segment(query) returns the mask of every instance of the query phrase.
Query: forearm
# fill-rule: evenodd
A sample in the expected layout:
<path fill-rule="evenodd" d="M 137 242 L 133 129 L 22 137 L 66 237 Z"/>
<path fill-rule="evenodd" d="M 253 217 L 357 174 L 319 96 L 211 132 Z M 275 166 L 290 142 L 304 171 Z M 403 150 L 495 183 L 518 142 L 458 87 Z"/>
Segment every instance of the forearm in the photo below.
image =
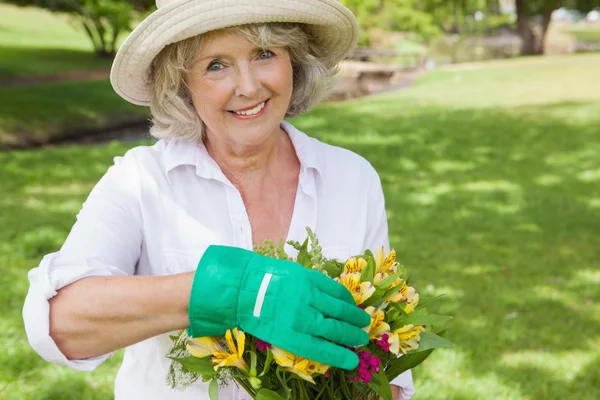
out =
<path fill-rule="evenodd" d="M 186 273 L 171 276 L 149 277 L 134 276 L 122 277 L 91 277 L 80 280 L 60 290 L 57 295 L 50 300 L 50 335 L 64 355 L 69 359 L 82 359 L 103 355 L 131 345 L 160 334 L 186 328 L 189 324 L 187 310 L 194 273 Z"/>

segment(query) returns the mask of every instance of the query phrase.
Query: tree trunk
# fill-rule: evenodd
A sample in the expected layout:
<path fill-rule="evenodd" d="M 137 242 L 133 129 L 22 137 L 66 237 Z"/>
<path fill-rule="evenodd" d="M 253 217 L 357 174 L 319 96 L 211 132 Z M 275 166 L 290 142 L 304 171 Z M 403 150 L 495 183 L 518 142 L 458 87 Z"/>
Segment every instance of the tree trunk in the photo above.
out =
<path fill-rule="evenodd" d="M 540 37 L 538 43 L 536 50 L 536 54 L 545 54 L 545 43 L 548 31 L 551 21 L 551 17 L 554 10 L 556 6 L 556 2 L 553 4 L 546 8 L 543 13 L 542 18 Z"/>
<path fill-rule="evenodd" d="M 535 38 L 534 33 L 531 27 L 530 19 L 526 5 L 526 0 L 516 0 L 517 28 L 519 34 L 522 40 L 521 51 L 521 55 L 531 55 L 535 54 Z"/>
<path fill-rule="evenodd" d="M 517 29 L 522 40 L 521 55 L 539 55 L 544 54 L 545 48 L 545 42 L 549 26 L 550 26 L 552 13 L 560 4 L 560 0 L 548 1 L 546 5 L 541 12 L 541 23 L 534 26 L 526 5 L 527 0 L 516 0 L 517 24 Z"/>

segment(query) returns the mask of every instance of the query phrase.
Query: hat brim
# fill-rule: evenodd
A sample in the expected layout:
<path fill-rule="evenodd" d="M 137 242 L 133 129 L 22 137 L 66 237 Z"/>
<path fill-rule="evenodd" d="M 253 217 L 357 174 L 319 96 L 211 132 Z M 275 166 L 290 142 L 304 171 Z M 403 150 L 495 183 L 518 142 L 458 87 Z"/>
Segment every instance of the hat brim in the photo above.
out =
<path fill-rule="evenodd" d="M 285 22 L 296 22 L 310 25 L 316 44 L 325 48 L 330 59 L 337 63 L 345 58 L 355 45 L 358 38 L 358 24 L 352 12 L 335 0 L 306 0 L 302 1 L 288 0 L 207 0 L 203 1 L 186 0 L 169 3 L 161 7 L 140 23 L 128 37 L 118 51 L 112 66 L 110 78 L 114 90 L 126 100 L 134 104 L 147 106 L 151 103 L 148 82 L 149 68 L 153 60 L 165 46 L 192 37 L 211 31 L 228 27 L 254 23 Z"/>

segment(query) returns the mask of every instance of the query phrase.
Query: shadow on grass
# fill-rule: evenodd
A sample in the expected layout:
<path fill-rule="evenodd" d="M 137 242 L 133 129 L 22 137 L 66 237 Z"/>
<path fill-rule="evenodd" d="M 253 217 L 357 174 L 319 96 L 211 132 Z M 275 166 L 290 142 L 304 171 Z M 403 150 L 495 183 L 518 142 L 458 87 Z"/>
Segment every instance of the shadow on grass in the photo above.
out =
<path fill-rule="evenodd" d="M 20 77 L 41 75 L 62 74 L 75 71 L 102 70 L 109 71 L 112 61 L 96 57 L 93 52 L 73 49 L 45 48 L 6 46 L 0 46 L 0 82 Z"/>
<path fill-rule="evenodd" d="M 553 399 L 600 398 L 598 348 L 593 342 L 598 340 L 600 303 L 599 279 L 600 191 L 600 104 L 563 103 L 526 108 L 457 110 L 415 106 L 405 102 L 373 98 L 368 103 L 330 104 L 292 121 L 299 128 L 323 141 L 349 148 L 370 160 L 380 173 L 386 194 L 391 241 L 421 292 L 435 294 L 447 292 L 449 296 L 430 309 L 456 316 L 449 338 L 458 347 L 434 353 L 428 363 L 415 371 L 418 386 L 425 387 L 433 381 L 441 390 L 421 398 L 454 399 L 534 398 Z M 26 273 L 47 252 L 58 247 L 68 232 L 83 199 L 112 162 L 112 157 L 126 152 L 125 144 L 97 147 L 69 147 L 44 150 L 0 153 L 1 189 L 5 194 L 0 223 L 10 229 L 0 232 L 0 248 L 7 250 L 0 260 L 14 268 L 14 272 L 0 279 L 0 307 L 8 307 L 1 323 L 15 330 L 22 324 L 13 298 L 23 299 L 27 288 Z M 452 373 L 440 378 L 439 366 L 447 370 L 459 367 L 461 379 L 483 383 L 492 376 L 495 383 L 466 388 L 454 387 Z M 585 118 L 564 119 L 567 110 L 590 109 Z M 461 359 L 461 365 L 438 363 L 452 353 Z M 568 368 L 580 371 L 575 375 L 561 372 Z M 565 366 L 564 353 L 574 354 Z M 23 378 L 25 385 L 36 385 L 31 379 Z M 18 376 L 22 371 L 15 367 L 12 376 Z M 596 354 L 590 362 L 584 354 Z"/>
<path fill-rule="evenodd" d="M 375 112 L 364 112 L 360 102 L 351 108 L 334 105 L 317 110 L 296 125 L 328 142 L 350 148 L 370 160 L 380 173 L 386 194 L 391 241 L 421 291 L 420 282 L 433 285 L 435 294 L 447 291 L 450 295 L 435 307 L 456 317 L 451 338 L 457 345 L 456 351 L 466 355 L 468 373 L 477 378 L 493 374 L 507 386 L 518 385 L 522 393 L 538 396 L 539 387 L 551 387 L 541 398 L 600 398 L 600 386 L 578 384 L 575 378 L 566 381 L 562 375 L 545 373 L 539 364 L 524 370 L 505 365 L 505 355 L 527 351 L 542 352 L 585 351 L 600 352 L 591 343 L 599 339 L 600 323 L 596 315 L 600 312 L 600 247 L 596 244 L 600 233 L 600 103 L 591 106 L 592 117 L 583 123 L 562 118 L 564 111 L 589 107 L 589 103 L 564 103 L 517 109 L 448 110 L 439 108 L 417 109 L 375 99 L 367 103 Z M 597 378 L 600 368 L 596 362 L 585 373 Z M 497 398 L 495 394 L 483 392 L 467 398 Z M 388 118 L 382 110 L 390 109 Z"/>

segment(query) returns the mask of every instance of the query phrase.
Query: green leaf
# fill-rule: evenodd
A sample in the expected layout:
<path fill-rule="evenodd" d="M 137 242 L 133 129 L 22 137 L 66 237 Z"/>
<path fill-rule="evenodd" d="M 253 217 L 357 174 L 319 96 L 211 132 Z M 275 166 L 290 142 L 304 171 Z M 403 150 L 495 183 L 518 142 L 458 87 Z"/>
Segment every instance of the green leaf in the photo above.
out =
<path fill-rule="evenodd" d="M 385 294 L 385 290 L 381 289 L 376 289 L 374 293 L 366 300 L 360 305 L 364 307 L 374 306 L 381 302 L 381 297 Z"/>
<path fill-rule="evenodd" d="M 380 288 L 385 288 L 386 291 L 392 283 L 393 284 L 395 280 L 399 277 L 403 275 L 404 270 L 400 270 L 395 273 L 395 274 L 391 275 L 388 277 L 379 282 L 376 286 Z M 401 284 L 396 287 L 401 287 Z M 391 288 L 394 289 L 396 288 Z"/>
<path fill-rule="evenodd" d="M 251 361 L 251 374 L 252 376 L 256 376 L 256 371 L 257 357 L 255 352 L 254 351 L 250 351 Z"/>
<path fill-rule="evenodd" d="M 289 258 L 285 251 L 284 247 L 285 243 L 284 243 L 283 239 L 280 239 L 279 244 L 276 251 L 277 255 L 277 258 L 283 260 L 288 260 Z"/>
<path fill-rule="evenodd" d="M 384 400 L 393 400 L 392 395 L 390 384 L 385 372 L 382 367 L 378 374 L 374 376 L 377 383 L 370 383 L 369 386 L 378 393 L 379 396 Z"/>
<path fill-rule="evenodd" d="M 303 243 L 298 253 L 297 257 L 296 262 L 303 266 L 307 268 L 310 268 L 310 257 L 308 251 L 308 237 Z"/>
<path fill-rule="evenodd" d="M 447 295 L 443 294 L 437 296 L 433 296 L 425 294 L 420 294 L 419 306 L 424 307 L 435 301 L 436 301 L 446 296 Z"/>
<path fill-rule="evenodd" d="M 367 257 L 367 264 L 362 271 L 360 277 L 361 282 L 367 282 L 365 281 L 371 282 L 373 281 L 375 273 L 375 261 L 371 254 L 371 257 Z"/>
<path fill-rule="evenodd" d="M 324 263 L 323 268 L 331 278 L 336 278 L 340 276 L 343 271 L 343 264 L 339 262 L 336 260 L 328 260 Z"/>
<path fill-rule="evenodd" d="M 414 351 L 419 352 L 425 351 L 430 349 L 443 348 L 448 348 L 453 347 L 453 344 L 449 341 L 431 332 L 420 332 L 420 339 L 419 348 Z"/>
<path fill-rule="evenodd" d="M 277 391 L 277 393 L 280 397 L 281 398 L 285 400 L 289 400 L 291 397 L 291 391 L 286 385 L 282 387 L 280 387 Z"/>
<path fill-rule="evenodd" d="M 216 372 L 210 358 L 211 357 L 201 358 L 191 356 L 187 357 L 181 358 L 168 357 L 174 361 L 179 362 L 187 371 L 193 372 L 200 375 L 204 377 L 208 376 L 213 377 L 216 373 Z"/>
<path fill-rule="evenodd" d="M 210 382 L 209 387 L 209 396 L 210 400 L 218 400 L 218 383 L 216 379 L 212 379 Z"/>
<path fill-rule="evenodd" d="M 397 273 L 383 280 L 376 285 L 375 284 L 376 290 L 370 298 L 365 301 L 362 305 L 365 307 L 371 306 L 378 307 L 386 300 L 390 297 L 395 293 L 401 289 L 402 285 L 398 285 L 394 288 L 388 289 L 391 284 L 395 281 L 395 279 L 401 276 L 403 272 L 399 270 Z M 362 274 L 361 277 L 362 280 Z"/>
<path fill-rule="evenodd" d="M 281 396 L 276 392 L 263 388 L 258 391 L 255 398 L 257 400 L 285 400 L 285 398 Z"/>
<path fill-rule="evenodd" d="M 389 305 L 389 307 L 391 307 L 398 311 L 400 314 L 401 315 L 405 316 L 409 315 L 404 311 L 404 306 L 398 303 L 394 302 L 390 302 Z"/>
<path fill-rule="evenodd" d="M 267 357 L 264 366 L 263 370 L 260 375 L 261 377 L 268 373 L 270 366 L 273 360 L 273 354 L 270 349 L 267 349 Z"/>
<path fill-rule="evenodd" d="M 433 351 L 433 349 L 421 352 L 409 354 L 395 359 L 388 363 L 388 366 L 385 371 L 385 374 L 388 380 L 391 381 L 397 377 L 402 373 L 417 366 L 427 359 Z"/>

